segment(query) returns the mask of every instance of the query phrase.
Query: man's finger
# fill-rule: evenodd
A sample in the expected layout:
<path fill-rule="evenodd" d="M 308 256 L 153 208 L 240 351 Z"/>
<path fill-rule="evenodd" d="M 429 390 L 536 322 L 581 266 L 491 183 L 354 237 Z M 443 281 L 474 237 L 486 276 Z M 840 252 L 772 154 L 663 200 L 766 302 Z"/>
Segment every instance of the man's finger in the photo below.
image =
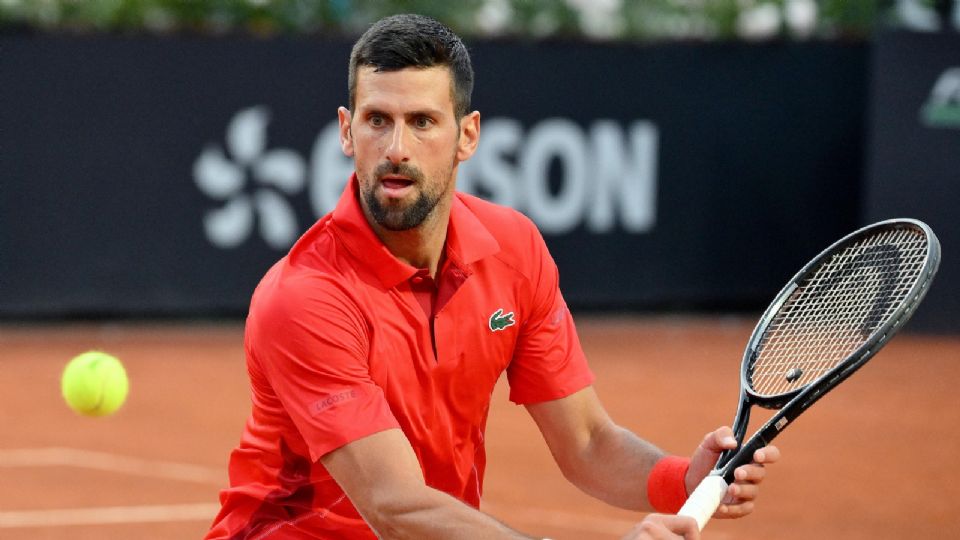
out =
<path fill-rule="evenodd" d="M 758 463 L 770 464 L 774 463 L 780 459 L 780 452 L 778 447 L 771 445 L 769 445 L 757 450 L 754 454 L 754 461 Z"/>
<path fill-rule="evenodd" d="M 733 435 L 732 429 L 726 426 L 724 426 L 714 431 L 706 434 L 700 446 L 712 452 L 718 453 L 724 450 L 735 448 L 738 444 Z"/>
<path fill-rule="evenodd" d="M 721 504 L 714 517 L 723 518 L 737 518 L 745 516 L 753 512 L 754 508 L 754 503 L 751 501 L 747 501 L 737 504 Z"/>
<path fill-rule="evenodd" d="M 752 464 L 748 464 L 737 468 L 734 473 L 735 482 L 740 483 L 750 482 L 751 483 L 758 483 L 764 479 L 766 475 L 766 470 L 762 465 Z"/>

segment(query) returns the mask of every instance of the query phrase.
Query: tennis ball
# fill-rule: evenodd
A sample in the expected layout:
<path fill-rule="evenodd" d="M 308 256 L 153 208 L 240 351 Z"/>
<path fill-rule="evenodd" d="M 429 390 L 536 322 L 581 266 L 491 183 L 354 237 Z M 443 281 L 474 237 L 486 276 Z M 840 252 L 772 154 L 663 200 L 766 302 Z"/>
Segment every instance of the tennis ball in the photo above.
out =
<path fill-rule="evenodd" d="M 79 355 L 70 360 L 63 372 L 61 380 L 62 395 L 70 408 L 80 414 L 88 416 L 104 416 L 114 413 L 125 401 L 128 391 L 128 379 L 122 363 L 115 357 L 101 351 L 90 351 Z"/>

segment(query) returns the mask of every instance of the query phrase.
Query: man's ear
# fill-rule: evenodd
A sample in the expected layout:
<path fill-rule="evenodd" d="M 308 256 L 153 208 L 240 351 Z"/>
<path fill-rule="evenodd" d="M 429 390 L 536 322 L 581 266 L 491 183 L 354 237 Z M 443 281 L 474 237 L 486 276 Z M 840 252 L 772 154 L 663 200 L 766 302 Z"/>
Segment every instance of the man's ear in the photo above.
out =
<path fill-rule="evenodd" d="M 463 116 L 460 121 L 460 135 L 456 154 L 457 160 L 461 162 L 469 159 L 475 152 L 479 143 L 480 131 L 480 114 L 477 110 Z"/>
<path fill-rule="evenodd" d="M 354 149 L 351 130 L 352 116 L 350 111 L 346 108 L 342 106 L 338 108 L 339 134 L 341 148 L 344 154 L 348 157 L 354 157 Z"/>

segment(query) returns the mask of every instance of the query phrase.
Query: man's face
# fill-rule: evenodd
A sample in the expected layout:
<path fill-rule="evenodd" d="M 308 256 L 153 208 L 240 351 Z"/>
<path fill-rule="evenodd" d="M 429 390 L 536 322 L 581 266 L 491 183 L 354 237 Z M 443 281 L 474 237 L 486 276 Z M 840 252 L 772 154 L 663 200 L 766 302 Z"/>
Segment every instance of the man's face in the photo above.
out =
<path fill-rule="evenodd" d="M 360 187 L 361 203 L 367 216 L 386 229 L 395 231 L 415 228 L 431 215 L 439 203 L 448 204 L 454 188 L 456 166 L 469 156 L 477 144 L 464 149 L 464 124 L 469 129 L 471 116 L 478 126 L 479 116 L 476 112 L 466 116 L 463 123 L 455 117 L 451 89 L 451 74 L 447 67 L 407 68 L 396 71 L 377 72 L 373 67 L 361 67 L 357 74 L 354 112 L 340 108 L 341 143 L 346 154 L 353 157 Z"/>

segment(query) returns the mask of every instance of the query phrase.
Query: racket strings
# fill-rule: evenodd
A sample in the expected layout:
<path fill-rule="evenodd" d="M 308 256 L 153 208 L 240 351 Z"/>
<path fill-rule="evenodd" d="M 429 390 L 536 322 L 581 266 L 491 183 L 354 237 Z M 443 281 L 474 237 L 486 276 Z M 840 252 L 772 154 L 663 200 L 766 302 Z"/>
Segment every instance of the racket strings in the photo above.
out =
<path fill-rule="evenodd" d="M 811 383 L 842 362 L 868 340 L 871 334 L 886 322 L 903 302 L 921 275 L 929 250 L 928 240 L 921 230 L 899 228 L 867 235 L 832 255 L 800 283 L 780 308 L 764 332 L 748 371 L 748 382 L 757 394 L 768 396 L 781 395 Z"/>

